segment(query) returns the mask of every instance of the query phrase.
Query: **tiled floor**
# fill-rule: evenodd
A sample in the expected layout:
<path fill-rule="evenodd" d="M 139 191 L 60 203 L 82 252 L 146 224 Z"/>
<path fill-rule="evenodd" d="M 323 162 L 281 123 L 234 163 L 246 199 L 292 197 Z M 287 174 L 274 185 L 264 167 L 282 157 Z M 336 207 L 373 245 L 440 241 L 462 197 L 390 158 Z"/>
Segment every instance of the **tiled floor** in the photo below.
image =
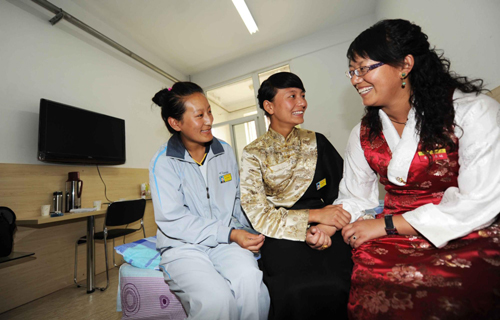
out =
<path fill-rule="evenodd" d="M 78 288 L 75 286 L 68 287 L 36 300 L 6 312 L 0 315 L 0 320 L 55 319 L 85 320 L 90 319 L 103 319 L 110 320 L 121 319 L 121 312 L 116 312 L 116 303 L 118 280 L 118 274 L 119 268 L 114 268 L 110 270 L 110 286 L 106 291 L 102 292 L 98 290 L 91 294 L 87 294 L 85 288 Z M 105 283 L 106 279 L 105 272 L 96 276 L 96 284 Z M 83 280 L 82 285 L 85 284 Z"/>

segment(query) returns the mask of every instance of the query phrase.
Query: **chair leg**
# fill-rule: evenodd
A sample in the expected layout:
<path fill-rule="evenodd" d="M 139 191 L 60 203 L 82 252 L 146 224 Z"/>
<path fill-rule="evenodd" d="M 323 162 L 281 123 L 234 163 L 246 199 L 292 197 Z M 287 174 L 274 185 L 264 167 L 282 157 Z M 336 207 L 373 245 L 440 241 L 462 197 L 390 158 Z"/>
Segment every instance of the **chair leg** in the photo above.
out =
<path fill-rule="evenodd" d="M 107 243 L 106 230 L 104 236 L 104 240 L 105 258 L 106 276 L 107 280 L 106 287 L 104 288 L 99 288 L 100 291 L 104 291 L 108 288 L 109 284 L 109 280 L 108 265 L 108 260 L 107 247 Z"/>
<path fill-rule="evenodd" d="M 74 273 L 74 282 L 78 288 L 82 286 L 77 283 L 77 272 L 78 254 L 78 239 L 75 244 L 75 256 Z"/>
<path fill-rule="evenodd" d="M 115 244 L 115 240 L 113 237 L 113 264 L 115 267 L 119 267 L 118 266 L 115 261 L 115 249 L 114 251 Z"/>

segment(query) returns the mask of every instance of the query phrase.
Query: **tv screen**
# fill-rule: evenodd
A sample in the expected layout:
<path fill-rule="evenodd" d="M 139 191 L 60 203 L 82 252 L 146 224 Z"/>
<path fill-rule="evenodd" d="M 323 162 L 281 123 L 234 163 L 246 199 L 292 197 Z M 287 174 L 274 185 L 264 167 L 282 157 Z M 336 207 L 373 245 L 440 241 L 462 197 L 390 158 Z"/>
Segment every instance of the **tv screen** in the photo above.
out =
<path fill-rule="evenodd" d="M 42 161 L 54 162 L 90 164 L 104 164 L 113 165 L 125 163 L 126 158 L 125 141 L 125 121 L 121 119 L 43 99 L 40 99 L 38 150 L 38 159 Z"/>

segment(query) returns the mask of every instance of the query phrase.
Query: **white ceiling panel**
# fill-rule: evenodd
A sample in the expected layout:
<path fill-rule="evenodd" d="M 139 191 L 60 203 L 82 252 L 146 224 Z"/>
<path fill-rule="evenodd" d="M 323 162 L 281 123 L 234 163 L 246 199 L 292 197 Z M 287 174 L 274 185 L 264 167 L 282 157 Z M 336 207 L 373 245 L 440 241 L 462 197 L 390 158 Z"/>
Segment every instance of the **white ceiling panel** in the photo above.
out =
<path fill-rule="evenodd" d="M 377 0 L 245 0 L 259 28 L 257 33 L 250 35 L 231 0 L 70 0 L 114 28 L 129 36 L 145 48 L 160 57 L 185 74 L 194 74 L 223 64 L 233 60 L 301 38 L 325 28 L 331 27 L 374 12 Z"/>

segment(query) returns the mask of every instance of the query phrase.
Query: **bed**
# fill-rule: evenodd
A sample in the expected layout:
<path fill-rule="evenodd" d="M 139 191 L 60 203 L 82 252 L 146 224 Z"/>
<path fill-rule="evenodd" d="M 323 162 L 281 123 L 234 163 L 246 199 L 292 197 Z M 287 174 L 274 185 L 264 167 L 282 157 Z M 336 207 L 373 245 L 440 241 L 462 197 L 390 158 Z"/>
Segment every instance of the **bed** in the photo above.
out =
<path fill-rule="evenodd" d="M 115 247 L 116 252 L 122 255 L 126 262 L 121 265 L 119 272 L 119 281 L 117 299 L 117 311 L 122 312 L 122 319 L 185 319 L 187 316 L 179 300 L 169 289 L 168 285 L 165 283 L 162 271 L 159 270 L 160 254 L 156 250 L 156 237 L 150 237 Z"/>

